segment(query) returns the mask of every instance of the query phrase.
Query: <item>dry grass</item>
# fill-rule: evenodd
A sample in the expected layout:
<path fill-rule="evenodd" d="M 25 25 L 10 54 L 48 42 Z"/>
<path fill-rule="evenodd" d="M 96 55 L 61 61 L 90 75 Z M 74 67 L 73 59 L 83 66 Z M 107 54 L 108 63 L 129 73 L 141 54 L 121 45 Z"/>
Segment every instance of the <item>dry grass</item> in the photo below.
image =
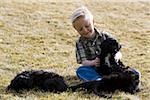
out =
<path fill-rule="evenodd" d="M 132 2 L 128 0 L 114 0 L 110 1 L 100 0 L 66 0 L 62 3 L 61 0 L 0 0 L 0 62 L 0 99 L 5 100 L 36 100 L 38 99 L 43 100 L 47 99 L 52 100 L 90 100 L 98 100 L 100 99 L 92 94 L 88 95 L 83 92 L 77 93 L 78 92 L 73 93 L 67 92 L 59 94 L 37 92 L 33 91 L 25 92 L 22 94 L 5 93 L 5 89 L 10 81 L 15 75 L 23 70 L 38 69 L 49 70 L 58 73 L 66 78 L 68 84 L 80 81 L 75 77 L 75 70 L 79 65 L 76 64 L 74 49 L 75 49 L 75 40 L 77 39 L 78 35 L 72 27 L 70 22 L 69 17 L 74 9 L 82 4 L 87 6 L 93 13 L 95 21 L 95 25 L 101 29 L 112 33 L 120 42 L 123 46 L 122 50 L 123 56 L 123 62 L 127 65 L 132 66 L 140 70 L 142 74 L 142 78 L 141 78 L 143 90 L 140 92 L 134 95 L 127 94 L 122 92 L 117 92 L 113 95 L 113 99 L 117 99 L 118 100 L 122 99 L 135 100 L 150 100 L 150 63 L 150 8 L 150 2 L 147 0 L 139 1 L 133 0 Z"/>

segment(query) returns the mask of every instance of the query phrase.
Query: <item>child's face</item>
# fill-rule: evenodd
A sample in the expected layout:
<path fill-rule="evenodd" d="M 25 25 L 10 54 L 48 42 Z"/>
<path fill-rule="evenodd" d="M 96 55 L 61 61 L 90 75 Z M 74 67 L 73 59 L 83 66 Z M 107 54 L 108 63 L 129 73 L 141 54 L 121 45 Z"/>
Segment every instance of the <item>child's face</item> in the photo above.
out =
<path fill-rule="evenodd" d="M 73 24 L 74 27 L 81 36 L 87 38 L 91 38 L 94 34 L 94 29 L 93 20 L 87 18 L 87 19 L 83 17 L 79 17 L 78 20 L 77 18 Z"/>

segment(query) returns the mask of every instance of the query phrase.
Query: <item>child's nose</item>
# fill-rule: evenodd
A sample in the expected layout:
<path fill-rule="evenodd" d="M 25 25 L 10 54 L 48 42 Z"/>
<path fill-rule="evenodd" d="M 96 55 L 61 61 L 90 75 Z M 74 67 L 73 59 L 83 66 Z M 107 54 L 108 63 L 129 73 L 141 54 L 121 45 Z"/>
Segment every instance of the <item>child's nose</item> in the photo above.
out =
<path fill-rule="evenodd" d="M 85 26 L 83 29 L 84 34 L 85 33 L 89 32 L 88 31 L 88 30 Z"/>

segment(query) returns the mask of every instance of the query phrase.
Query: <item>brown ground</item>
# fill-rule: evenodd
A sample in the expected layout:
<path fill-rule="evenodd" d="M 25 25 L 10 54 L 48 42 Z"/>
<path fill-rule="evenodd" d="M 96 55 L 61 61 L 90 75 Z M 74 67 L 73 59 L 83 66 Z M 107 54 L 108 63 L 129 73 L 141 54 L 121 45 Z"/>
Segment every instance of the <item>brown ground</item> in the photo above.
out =
<path fill-rule="evenodd" d="M 102 0 L 65 0 L 63 3 L 62 0 L 0 0 L 0 80 L 0 99 L 5 100 L 5 99 L 20 100 L 24 99 L 29 100 L 43 99 L 56 100 L 60 99 L 63 100 L 79 100 L 83 99 L 90 100 L 88 99 L 95 100 L 93 99 L 100 100 L 97 96 L 85 94 L 81 92 L 79 93 L 73 93 L 67 92 L 59 94 L 46 93 L 31 91 L 20 94 L 6 93 L 5 90 L 10 81 L 15 75 L 23 70 L 40 69 L 52 71 L 64 76 L 69 84 L 80 81 L 75 77 L 75 70 L 79 65 L 76 64 L 74 49 L 75 49 L 75 40 L 77 39 L 78 35 L 71 25 L 69 18 L 75 8 L 81 6 L 82 4 L 87 6 L 92 12 L 94 16 L 95 22 L 95 26 L 102 30 L 110 32 L 119 40 L 123 47 L 122 50 L 123 57 L 122 61 L 127 65 L 132 66 L 138 69 L 142 74 L 142 79 L 141 77 L 142 85 L 142 91 L 134 95 L 127 94 L 122 92 L 117 92 L 113 95 L 113 99 L 145 100 L 149 100 L 150 98 L 150 44 L 150 0 L 133 0 L 131 3 L 131 0 L 108 0 L 110 1 Z"/>

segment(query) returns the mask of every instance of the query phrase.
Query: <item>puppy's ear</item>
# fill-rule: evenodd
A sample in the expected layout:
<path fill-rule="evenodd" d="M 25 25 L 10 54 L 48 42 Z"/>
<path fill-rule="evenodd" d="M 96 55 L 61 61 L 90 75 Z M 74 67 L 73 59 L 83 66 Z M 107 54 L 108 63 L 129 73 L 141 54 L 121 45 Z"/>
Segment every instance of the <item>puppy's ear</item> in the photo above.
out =
<path fill-rule="evenodd" d="M 122 45 L 118 42 L 120 41 L 115 40 L 116 44 L 118 44 L 118 52 L 122 47 Z"/>

